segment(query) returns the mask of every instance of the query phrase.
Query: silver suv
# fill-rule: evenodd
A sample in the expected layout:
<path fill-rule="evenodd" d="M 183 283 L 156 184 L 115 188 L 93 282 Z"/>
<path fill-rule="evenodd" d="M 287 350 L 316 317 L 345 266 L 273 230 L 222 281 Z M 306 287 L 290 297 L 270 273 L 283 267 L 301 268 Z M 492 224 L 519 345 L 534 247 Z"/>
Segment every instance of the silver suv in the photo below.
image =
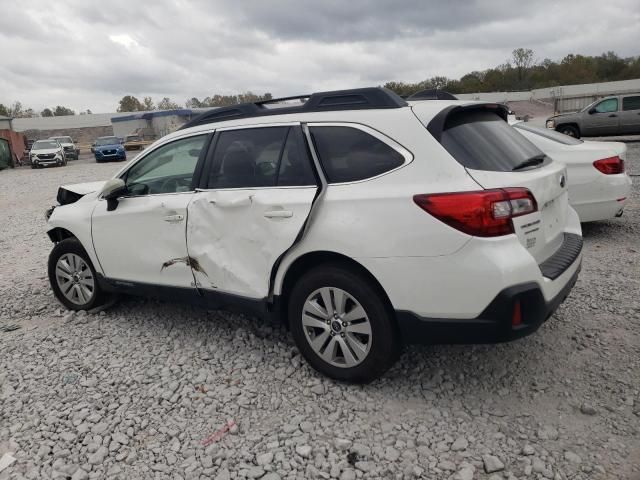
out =
<path fill-rule="evenodd" d="M 640 93 L 612 96 L 595 101 L 580 111 L 572 113 L 556 115 L 546 120 L 546 127 L 576 138 L 583 136 L 596 136 L 640 134 Z"/>

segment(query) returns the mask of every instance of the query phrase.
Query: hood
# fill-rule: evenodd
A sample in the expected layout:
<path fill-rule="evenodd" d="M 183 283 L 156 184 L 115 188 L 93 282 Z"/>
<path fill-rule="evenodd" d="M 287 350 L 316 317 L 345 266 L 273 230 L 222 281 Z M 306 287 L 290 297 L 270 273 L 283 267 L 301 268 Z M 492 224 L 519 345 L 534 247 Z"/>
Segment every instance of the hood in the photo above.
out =
<path fill-rule="evenodd" d="M 52 154 L 58 153 L 60 152 L 60 148 L 51 148 L 47 149 L 33 149 L 29 152 L 32 154 L 49 154 L 54 153 Z"/>
<path fill-rule="evenodd" d="M 575 111 L 571 112 L 568 112 L 551 116 L 550 117 L 549 116 L 547 120 L 555 119 L 565 117 L 571 116 L 576 114 L 580 112 L 581 111 Z"/>
<path fill-rule="evenodd" d="M 74 203 L 79 200 L 82 196 L 99 191 L 107 181 L 96 181 L 92 182 L 64 185 L 58 188 L 57 199 L 60 205 L 64 205 Z"/>
<path fill-rule="evenodd" d="M 104 145 L 96 146 L 94 148 L 95 150 L 100 151 L 106 149 L 115 149 L 123 146 L 119 143 L 115 143 L 115 144 Z"/>

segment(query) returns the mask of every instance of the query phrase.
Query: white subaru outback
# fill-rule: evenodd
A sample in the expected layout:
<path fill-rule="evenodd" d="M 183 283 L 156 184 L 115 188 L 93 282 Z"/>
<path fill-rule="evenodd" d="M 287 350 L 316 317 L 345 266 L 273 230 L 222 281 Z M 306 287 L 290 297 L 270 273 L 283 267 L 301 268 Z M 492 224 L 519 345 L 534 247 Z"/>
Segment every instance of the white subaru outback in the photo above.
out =
<path fill-rule="evenodd" d="M 68 309 L 93 309 L 114 292 L 175 298 L 213 308 L 233 308 L 286 321 L 303 356 L 319 371 L 338 380 L 368 381 L 382 374 L 395 360 L 403 343 L 463 342 L 468 343 L 507 341 L 534 332 L 570 293 L 581 266 L 582 240 L 579 219 L 567 202 L 566 168 L 548 157 L 506 123 L 507 110 L 501 105 L 449 101 L 407 102 L 386 89 L 369 88 L 312 94 L 307 97 L 233 106 L 209 111 L 153 144 L 108 181 L 60 187 L 57 195 L 60 205 L 48 211 L 48 234 L 55 244 L 49 259 L 49 278 L 56 296 Z"/>

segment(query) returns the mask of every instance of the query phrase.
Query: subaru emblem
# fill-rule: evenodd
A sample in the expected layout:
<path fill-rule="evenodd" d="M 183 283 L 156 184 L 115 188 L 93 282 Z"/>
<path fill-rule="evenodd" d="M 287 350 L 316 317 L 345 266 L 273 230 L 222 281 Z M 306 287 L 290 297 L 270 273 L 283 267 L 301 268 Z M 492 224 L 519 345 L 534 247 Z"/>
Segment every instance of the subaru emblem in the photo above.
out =
<path fill-rule="evenodd" d="M 564 189 L 566 183 L 565 176 L 561 174 L 559 182 L 562 189 L 563 187 Z"/>

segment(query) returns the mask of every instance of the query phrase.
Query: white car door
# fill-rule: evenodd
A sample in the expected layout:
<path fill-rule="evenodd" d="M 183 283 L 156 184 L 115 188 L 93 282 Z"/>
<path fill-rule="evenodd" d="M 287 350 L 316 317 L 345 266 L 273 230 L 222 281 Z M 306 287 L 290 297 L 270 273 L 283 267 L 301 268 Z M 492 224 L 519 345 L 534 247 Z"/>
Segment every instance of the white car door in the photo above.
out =
<path fill-rule="evenodd" d="M 153 285 L 195 288 L 186 242 L 187 208 L 195 193 L 192 181 L 198 160 L 207 141 L 208 135 L 200 134 L 176 140 L 160 146 L 144 156 L 121 175 L 127 186 L 130 194 L 120 199 L 115 211 L 107 211 L 107 201 L 99 201 L 92 215 L 92 235 L 96 254 L 105 275 L 109 279 Z"/>
<path fill-rule="evenodd" d="M 188 208 L 187 240 L 189 252 L 194 261 L 194 274 L 197 284 L 205 294 L 231 294 L 252 299 L 261 299 L 267 297 L 272 268 L 280 256 L 292 246 L 305 224 L 318 188 L 317 181 L 300 124 L 285 125 L 221 130 L 216 133 L 203 178 L 202 189 L 196 193 Z"/>

